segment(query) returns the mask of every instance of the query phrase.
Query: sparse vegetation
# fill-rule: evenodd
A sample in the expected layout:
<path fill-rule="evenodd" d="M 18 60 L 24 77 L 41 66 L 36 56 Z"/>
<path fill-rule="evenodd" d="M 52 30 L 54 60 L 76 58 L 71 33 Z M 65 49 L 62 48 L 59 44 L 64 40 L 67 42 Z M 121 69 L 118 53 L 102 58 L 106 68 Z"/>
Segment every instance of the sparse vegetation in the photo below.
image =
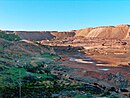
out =
<path fill-rule="evenodd" d="M 78 69 L 65 66 L 65 64 L 69 64 L 66 60 L 66 56 L 60 57 L 55 51 L 56 47 L 45 46 L 38 43 L 33 44 L 35 43 L 32 42 L 28 43 L 20 41 L 18 41 L 17 36 L 10 34 L 6 34 L 0 33 L 0 39 L 1 43 L 0 48 L 0 97 L 3 98 L 17 98 L 19 94 L 22 98 L 33 98 L 42 97 L 49 98 L 53 97 L 53 98 L 61 96 L 73 98 L 96 98 L 93 96 L 98 96 L 105 97 L 103 96 L 111 97 L 115 98 L 116 94 L 116 90 L 112 93 L 105 87 L 97 83 L 91 83 L 92 79 L 95 81 L 97 80 L 94 78 L 85 78 L 78 75 L 73 76 L 73 72 L 79 71 Z M 114 76 L 113 74 L 108 75 L 108 81 L 107 79 L 105 80 L 114 84 L 115 83 L 117 87 L 124 89 L 128 86 L 128 80 L 126 80 L 124 76 L 120 73 L 118 73 L 118 74 Z M 64 52 L 64 50 L 68 49 L 68 47 L 63 47 L 63 52 L 62 49 L 57 51 L 62 51 L 61 53 L 67 53 L 68 56 L 70 52 L 77 53 L 77 51 L 73 51 L 74 47 L 72 47 L 72 51 L 67 52 L 69 51 Z M 90 71 L 83 71 L 85 76 L 86 77 L 89 72 Z M 62 60 L 66 62 L 63 64 Z M 80 71 L 84 68 L 83 66 Z M 104 94 L 104 89 L 106 91 Z"/>
<path fill-rule="evenodd" d="M 20 37 L 16 36 L 18 35 L 12 34 L 5 34 L 5 32 L 0 31 L 0 38 L 1 38 L 11 41 L 16 41 L 21 40 Z"/>

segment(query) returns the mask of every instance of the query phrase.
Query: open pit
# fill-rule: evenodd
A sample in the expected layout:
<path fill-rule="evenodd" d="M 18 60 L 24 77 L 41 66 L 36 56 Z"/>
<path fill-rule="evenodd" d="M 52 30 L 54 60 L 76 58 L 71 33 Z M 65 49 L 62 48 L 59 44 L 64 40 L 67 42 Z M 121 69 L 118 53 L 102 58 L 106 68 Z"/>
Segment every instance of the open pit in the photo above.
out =
<path fill-rule="evenodd" d="M 129 34 L 130 25 L 120 25 L 116 26 L 107 26 L 92 28 L 88 28 L 79 30 L 64 32 L 51 31 L 43 32 L 30 32 L 22 31 L 14 32 L 15 35 L 18 35 L 22 40 L 14 42 L 9 42 L 5 40 L 1 39 L 1 46 L 0 52 L 2 55 L 0 60 L 2 64 L 10 65 L 10 66 L 14 65 L 20 67 L 24 67 L 28 68 L 26 73 L 40 79 L 41 77 L 45 79 L 44 82 L 50 83 L 50 85 L 55 84 L 57 86 L 53 85 L 54 89 L 58 88 L 59 92 L 63 90 L 57 87 L 63 87 L 63 84 L 67 89 L 71 84 L 74 88 L 76 83 L 82 84 L 83 86 L 77 89 L 80 92 L 86 91 L 88 90 L 96 92 L 98 89 L 99 91 L 100 95 L 93 95 L 97 97 L 100 96 L 104 96 L 100 94 L 102 94 L 110 93 L 108 95 L 115 93 L 119 95 L 121 94 L 126 96 L 126 98 L 129 98 L 130 90 L 130 38 Z M 50 81 L 54 76 L 54 80 L 57 79 L 56 81 Z M 41 80 L 36 83 L 41 83 L 41 86 L 43 86 Z M 122 91 L 122 89 L 126 91 L 125 94 Z M 53 95 L 58 95 L 53 92 L 52 96 Z M 33 67 L 30 71 L 30 66 Z M 49 76 L 49 80 L 47 80 L 48 78 Z M 45 85 L 45 87 L 49 85 Z M 74 90 L 71 91 L 74 92 Z M 24 69 L 19 69 L 22 70 Z"/>

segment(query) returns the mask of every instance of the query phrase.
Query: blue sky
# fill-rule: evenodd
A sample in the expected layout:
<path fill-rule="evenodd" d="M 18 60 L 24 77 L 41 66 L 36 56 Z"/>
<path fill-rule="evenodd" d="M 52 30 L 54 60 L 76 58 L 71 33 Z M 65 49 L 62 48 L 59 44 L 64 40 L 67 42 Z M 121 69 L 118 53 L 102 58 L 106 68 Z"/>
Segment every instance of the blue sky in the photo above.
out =
<path fill-rule="evenodd" d="M 88 27 L 92 27 L 106 25 L 128 24 L 130 24 L 130 0 L 0 0 L 0 29 L 9 30 L 56 30 L 63 31 L 68 30 L 79 29 Z"/>

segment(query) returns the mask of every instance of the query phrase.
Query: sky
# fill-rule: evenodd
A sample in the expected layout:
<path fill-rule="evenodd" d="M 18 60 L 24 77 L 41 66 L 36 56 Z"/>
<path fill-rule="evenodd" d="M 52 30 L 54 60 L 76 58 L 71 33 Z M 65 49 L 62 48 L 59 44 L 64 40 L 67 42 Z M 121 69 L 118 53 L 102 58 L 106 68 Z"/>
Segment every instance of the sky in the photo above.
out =
<path fill-rule="evenodd" d="M 60 31 L 75 30 L 89 27 L 104 26 L 114 25 L 123 24 L 130 24 L 130 0 L 0 0 L 0 29 L 5 30 L 28 30 L 47 31 Z"/>

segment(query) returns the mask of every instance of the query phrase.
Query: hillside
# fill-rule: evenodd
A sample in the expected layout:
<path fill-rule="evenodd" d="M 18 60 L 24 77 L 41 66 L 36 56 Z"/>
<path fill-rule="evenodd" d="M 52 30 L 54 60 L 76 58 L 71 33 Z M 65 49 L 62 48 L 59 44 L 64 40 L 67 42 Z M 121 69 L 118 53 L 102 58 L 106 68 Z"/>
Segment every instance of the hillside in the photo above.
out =
<path fill-rule="evenodd" d="M 130 38 L 129 33 L 130 29 L 130 25 L 120 25 L 116 26 L 105 26 L 93 28 L 88 28 L 79 30 L 75 30 L 66 32 L 46 31 L 1 31 L 0 34 L 0 98 L 18 98 L 16 97 L 27 98 L 37 97 L 39 98 L 43 97 L 48 98 L 56 98 L 60 97 L 71 98 L 95 98 L 99 97 L 116 98 L 122 97 L 123 98 L 129 98 L 130 92 L 130 40 L 125 40 Z"/>
<path fill-rule="evenodd" d="M 130 25 L 126 24 L 120 24 L 122 25 L 112 26 L 103 26 L 88 28 L 86 28 L 78 30 L 66 31 L 62 32 L 54 31 L 3 31 L 6 33 L 18 35 L 18 37 L 22 38 L 20 39 L 31 40 L 37 41 L 46 40 L 51 40 L 55 38 L 58 39 L 63 39 L 71 37 L 80 37 L 78 36 L 82 37 L 80 36 L 87 38 L 106 38 L 110 39 L 108 38 L 112 39 L 110 38 L 117 39 L 125 39 L 129 40 L 130 38 Z"/>
<path fill-rule="evenodd" d="M 84 88 L 84 85 L 90 85 L 88 84 L 83 84 L 78 81 L 69 78 L 69 73 L 73 71 L 73 69 L 65 66 L 60 66 L 61 62 L 61 57 L 55 53 L 55 50 L 53 50 L 53 47 L 42 45 L 34 41 L 23 40 L 17 41 L 11 39 L 11 41 L 5 40 L 11 37 L 12 38 L 19 37 L 15 35 L 6 34 L 6 38 L 5 38 L 1 36 L 0 40 L 0 98 L 15 98 L 19 97 L 24 98 L 30 98 L 35 97 L 35 98 L 39 97 L 39 98 L 43 97 L 48 98 L 54 98 L 60 96 L 67 97 L 71 96 L 72 97 L 80 95 L 82 95 L 82 91 L 89 92 L 93 94 L 95 94 L 95 89 L 100 91 L 96 92 L 96 94 L 98 94 L 103 93 L 102 89 L 92 86 L 90 87 L 94 89 L 90 89 Z M 84 95 L 85 96 L 94 96 L 90 94 L 88 95 Z M 5 33 L 0 33 L 3 34 L 5 37 Z M 73 95 L 72 91 L 73 92 L 75 93 Z"/>
<path fill-rule="evenodd" d="M 104 26 L 92 28 L 87 28 L 79 30 L 76 31 L 76 36 L 82 36 L 88 38 L 92 37 L 97 38 L 108 38 L 123 39 L 129 39 L 130 34 L 129 36 L 130 31 L 129 33 L 130 29 L 130 26 L 128 25 L 118 25 L 116 26 Z"/>
<path fill-rule="evenodd" d="M 49 40 L 54 38 L 54 37 L 50 32 L 42 31 L 44 32 L 36 31 L 29 31 L 31 32 L 27 31 L 18 31 L 14 33 L 19 36 L 21 39 L 30 40 L 36 40 L 34 41 L 38 40 L 37 41 L 43 40 L 47 40 L 48 39 Z"/>
<path fill-rule="evenodd" d="M 74 37 L 75 36 L 75 32 L 71 31 L 73 32 L 54 32 L 50 33 L 54 36 L 55 36 L 56 39 L 61 39 L 70 37 Z"/>

